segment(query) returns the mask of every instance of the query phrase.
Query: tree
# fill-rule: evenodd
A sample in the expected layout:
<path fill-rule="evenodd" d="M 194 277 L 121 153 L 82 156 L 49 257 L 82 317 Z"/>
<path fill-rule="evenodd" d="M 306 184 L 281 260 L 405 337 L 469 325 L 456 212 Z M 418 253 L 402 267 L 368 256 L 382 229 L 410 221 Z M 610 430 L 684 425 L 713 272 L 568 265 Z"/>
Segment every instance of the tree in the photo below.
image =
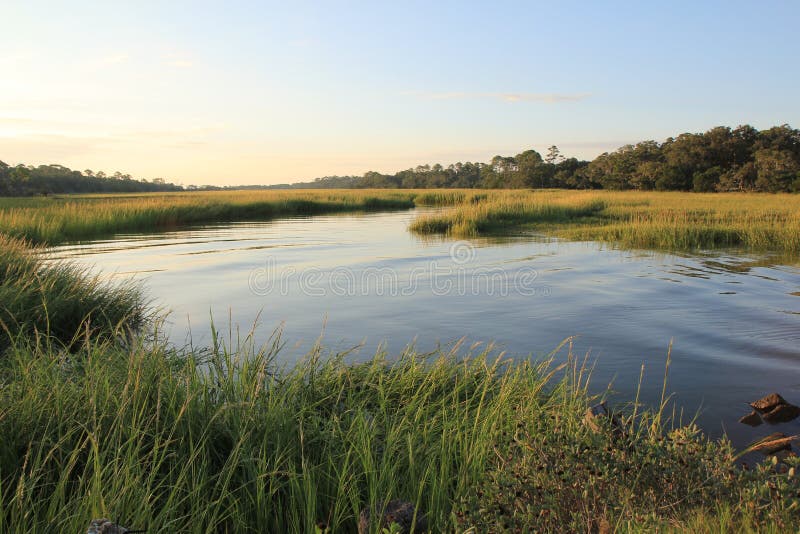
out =
<path fill-rule="evenodd" d="M 31 171 L 25 166 L 20 164 L 10 170 L 8 177 L 9 188 L 12 194 L 24 194 L 26 185 L 30 179 Z"/>
<path fill-rule="evenodd" d="M 722 173 L 722 170 L 718 165 L 705 171 L 693 173 L 693 191 L 698 192 L 711 192 L 716 190 L 719 184 Z"/>
<path fill-rule="evenodd" d="M 581 161 L 573 157 L 564 159 L 555 166 L 555 173 L 553 177 L 552 187 L 569 188 L 578 187 L 580 178 L 577 175 L 588 165 L 588 161 Z M 588 188 L 589 184 L 580 184 L 584 188 Z"/>
<path fill-rule="evenodd" d="M 485 174 L 485 181 L 486 187 L 495 188 L 499 188 L 512 187 L 512 180 L 518 169 L 517 160 L 513 157 L 505 157 L 497 155 L 492 158 L 488 171 Z"/>
<path fill-rule="evenodd" d="M 757 175 L 755 186 L 758 190 L 772 192 L 785 191 L 789 190 L 792 184 L 797 177 L 800 170 L 800 164 L 793 154 L 790 150 L 768 149 L 764 149 L 757 151 L 754 155 L 754 163 Z"/>
<path fill-rule="evenodd" d="M 636 169 L 630 181 L 633 188 L 639 190 L 652 190 L 656 188 L 656 183 L 662 175 L 664 171 L 664 164 L 654 161 L 643 161 L 636 166 Z"/>
<path fill-rule="evenodd" d="M 8 173 L 9 175 L 9 165 L 4 162 L 0 159 L 0 196 L 6 196 L 10 194 L 10 187 Z"/>
<path fill-rule="evenodd" d="M 564 159 L 561 155 L 559 149 L 554 144 L 548 148 L 548 152 L 545 158 L 545 162 L 549 164 L 555 164 L 559 162 Z"/>
<path fill-rule="evenodd" d="M 693 174 L 689 174 L 690 170 L 666 165 L 661 167 L 659 176 L 655 183 L 656 190 L 665 191 L 675 190 L 680 191 L 687 191 L 691 189 L 693 185 Z"/>
<path fill-rule="evenodd" d="M 755 189 L 755 182 L 757 177 L 757 173 L 753 162 L 747 162 L 745 164 L 733 167 L 721 175 L 717 187 L 717 191 L 749 191 Z"/>
<path fill-rule="evenodd" d="M 657 184 L 657 188 L 665 190 L 690 190 L 693 186 L 693 177 L 696 172 L 702 172 L 714 166 L 714 158 L 709 148 L 709 143 L 703 134 L 692 134 L 686 133 L 679 136 L 670 143 L 665 143 L 662 147 L 665 163 L 668 168 Z"/>
<path fill-rule="evenodd" d="M 541 188 L 548 186 L 551 173 L 543 168 L 543 160 L 540 154 L 534 150 L 528 150 L 516 155 L 513 159 L 515 163 L 515 170 L 510 181 L 509 186 L 519 188 L 532 188 L 536 187 Z"/>

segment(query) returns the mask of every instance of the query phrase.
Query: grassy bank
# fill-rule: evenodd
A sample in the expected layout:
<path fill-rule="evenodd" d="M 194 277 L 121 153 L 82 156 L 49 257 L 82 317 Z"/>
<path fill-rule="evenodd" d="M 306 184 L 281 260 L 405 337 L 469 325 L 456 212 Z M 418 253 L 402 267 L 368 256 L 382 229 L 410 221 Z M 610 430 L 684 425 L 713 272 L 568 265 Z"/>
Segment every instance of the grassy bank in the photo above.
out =
<path fill-rule="evenodd" d="M 28 199 L 0 199 L 0 232 L 37 243 L 55 244 L 63 241 L 109 236 L 116 233 L 155 231 L 187 225 L 226 221 L 263 220 L 278 217 L 354 211 L 405 209 L 417 206 L 445 206 L 453 209 L 419 217 L 411 226 L 412 231 L 422 234 L 441 234 L 463 237 L 531 230 L 547 233 L 569 239 L 607 241 L 630 247 L 682 250 L 719 247 L 738 247 L 794 255 L 800 254 L 800 196 L 787 194 L 726 194 L 544 190 L 531 191 L 421 190 L 300 190 L 296 191 L 254 191 L 92 196 Z"/>
<path fill-rule="evenodd" d="M 340 191 L 307 192 L 303 191 L 236 191 L 228 192 L 71 196 L 54 198 L 22 199 L 0 199 L 0 232 L 36 243 L 56 244 L 65 241 L 109 236 L 116 233 L 164 230 L 187 225 L 227 221 L 264 220 L 280 217 L 342 212 L 405 209 L 413 207 L 415 195 L 403 192 Z"/>
<path fill-rule="evenodd" d="M 80 343 L 84 338 L 99 339 L 125 338 L 146 324 L 147 314 L 140 287 L 131 284 L 110 285 L 93 276 L 86 274 L 85 270 L 68 263 L 56 263 L 45 266 L 41 256 L 24 241 L 8 238 L 0 234 L 0 354 L 17 338 L 28 339 L 39 337 L 68 348 Z"/>
<path fill-rule="evenodd" d="M 569 239 L 607 241 L 630 247 L 683 250 L 718 247 L 737 247 L 795 255 L 800 254 L 800 195 L 666 193 L 591 191 L 491 191 L 483 202 L 459 205 L 445 212 L 419 217 L 411 226 L 411 230 L 423 234 L 439 233 L 460 237 L 469 237 L 489 233 L 515 231 L 524 229 L 540 231 Z"/>
<path fill-rule="evenodd" d="M 360 509 L 393 498 L 407 499 L 426 515 L 432 532 L 475 529 L 479 532 L 525 531 L 534 524 L 539 531 L 596 531 L 603 525 L 625 531 L 648 531 L 666 527 L 689 531 L 793 531 L 800 527 L 797 511 L 798 478 L 774 472 L 770 463 L 747 472 L 733 465 L 733 452 L 726 442 L 709 442 L 694 428 L 666 432 L 649 412 L 628 420 L 629 436 L 616 436 L 610 428 L 595 433 L 582 422 L 589 399 L 572 366 L 560 371 L 543 364 L 512 363 L 481 355 L 462 361 L 446 354 L 425 358 L 410 353 L 390 362 L 382 355 L 367 363 L 354 366 L 316 352 L 291 370 L 276 370 L 274 349 L 218 349 L 205 354 L 176 353 L 165 347 L 139 346 L 123 350 L 108 343 L 91 343 L 67 361 L 43 347 L 14 346 L 2 359 L 0 408 L 0 530 L 7 532 L 81 532 L 90 517 L 107 516 L 151 532 L 315 532 L 354 532 Z"/>
<path fill-rule="evenodd" d="M 279 366 L 280 339 L 263 348 L 244 340 L 216 338 L 208 350 L 174 349 L 150 335 L 158 323 L 122 340 L 110 330 L 87 328 L 95 319 L 74 323 L 66 303 L 108 313 L 121 303 L 142 303 L 126 289 L 102 286 L 69 267 L 37 265 L 20 243 L 11 244 L 17 255 L 5 255 L 6 272 L 27 272 L 27 276 L 5 276 L 4 296 L 20 303 L 12 314 L 19 326 L 42 316 L 51 328 L 13 328 L 0 360 L 0 532 L 82 532 L 91 517 L 106 516 L 149 532 L 354 532 L 360 509 L 396 498 L 412 502 L 427 518 L 431 531 L 596 531 L 602 528 L 636 531 L 652 530 L 785 532 L 800 529 L 797 476 L 776 473 L 771 463 L 746 471 L 734 465 L 734 452 L 726 441 L 709 441 L 692 427 L 669 429 L 664 411 L 624 410 L 620 428 L 602 420 L 596 430 L 584 424 L 585 409 L 595 401 L 587 392 L 588 372 L 569 355 L 565 364 L 502 361 L 487 353 L 377 355 L 370 361 L 357 365 L 317 348 L 293 368 Z M 61 272 L 62 283 L 37 286 L 34 298 L 26 298 L 30 277 L 47 277 Z M 121 306 L 114 317 L 130 327 L 130 306 Z M 798 460 L 785 460 L 797 469 Z"/>

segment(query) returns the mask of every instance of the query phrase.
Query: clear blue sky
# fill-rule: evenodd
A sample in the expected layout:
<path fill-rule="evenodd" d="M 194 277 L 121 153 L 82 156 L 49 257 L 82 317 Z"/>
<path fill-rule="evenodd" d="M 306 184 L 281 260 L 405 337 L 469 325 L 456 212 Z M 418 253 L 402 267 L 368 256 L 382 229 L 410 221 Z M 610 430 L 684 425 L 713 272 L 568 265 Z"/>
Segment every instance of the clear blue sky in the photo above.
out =
<path fill-rule="evenodd" d="M 423 163 L 487 160 L 494 156 L 557 144 L 564 154 L 590 158 L 625 143 L 746 122 L 760 129 L 778 124 L 800 125 L 800 2 L 555 2 L 331 2 L 157 1 L 115 2 L 6 0 L 0 6 L 0 159 L 10 163 L 61 163 L 75 168 L 127 172 L 146 178 L 162 176 L 187 184 L 271 183 L 302 180 L 329 174 L 361 174 L 368 170 L 393 171 Z"/>

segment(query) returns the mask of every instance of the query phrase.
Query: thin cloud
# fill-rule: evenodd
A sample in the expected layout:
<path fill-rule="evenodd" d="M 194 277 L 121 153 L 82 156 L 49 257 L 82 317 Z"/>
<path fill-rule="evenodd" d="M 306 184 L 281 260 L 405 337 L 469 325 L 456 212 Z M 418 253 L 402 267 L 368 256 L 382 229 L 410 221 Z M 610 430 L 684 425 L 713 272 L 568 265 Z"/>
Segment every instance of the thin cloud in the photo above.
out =
<path fill-rule="evenodd" d="M 190 128 L 154 130 L 133 130 L 116 134 L 114 135 L 121 140 L 126 140 L 135 142 L 154 141 L 168 141 L 185 143 L 206 142 L 207 137 L 219 132 L 226 130 L 229 126 L 222 124 L 201 126 Z"/>
<path fill-rule="evenodd" d="M 189 68 L 193 66 L 193 62 L 188 60 L 172 60 L 174 61 L 169 61 L 166 63 L 167 65 L 179 68 Z"/>
<path fill-rule="evenodd" d="M 129 58 L 129 54 L 116 54 L 118 55 L 110 56 L 105 58 L 100 62 L 104 65 L 114 65 L 126 62 Z"/>
<path fill-rule="evenodd" d="M 39 124 L 43 122 L 35 119 L 14 117 L 0 117 L 0 125 L 10 125 L 14 126 L 21 125 L 32 125 Z"/>
<path fill-rule="evenodd" d="M 209 137 L 228 128 L 226 124 L 213 124 L 182 128 L 141 130 L 132 125 L 119 125 L 111 127 L 101 122 L 45 120 L 33 118 L 0 116 L 0 137 L 5 139 L 12 138 L 33 140 L 44 137 L 51 136 L 61 139 L 78 138 L 91 138 L 111 143 L 134 143 L 138 144 L 152 142 L 167 143 L 186 142 L 206 142 Z"/>
<path fill-rule="evenodd" d="M 591 93 L 574 93 L 570 94 L 564 93 L 487 93 L 465 92 L 444 92 L 440 93 L 424 92 L 412 92 L 402 93 L 405 95 L 415 96 L 420 99 L 433 100 L 483 99 L 496 99 L 511 103 L 522 102 L 532 102 L 555 103 L 580 101 L 590 97 Z"/>
<path fill-rule="evenodd" d="M 113 68 L 126 63 L 131 59 L 128 53 L 121 52 L 102 56 L 95 56 L 83 58 L 79 58 L 76 62 L 75 66 L 85 71 L 94 72 Z"/>
<path fill-rule="evenodd" d="M 194 66 L 194 61 L 184 55 L 176 54 L 168 54 L 162 58 L 165 65 L 172 67 L 179 68 L 190 68 Z"/>
<path fill-rule="evenodd" d="M 27 52 L 16 52 L 11 54 L 0 55 L 0 66 L 12 66 L 19 63 L 30 62 L 34 58 L 34 54 Z"/>

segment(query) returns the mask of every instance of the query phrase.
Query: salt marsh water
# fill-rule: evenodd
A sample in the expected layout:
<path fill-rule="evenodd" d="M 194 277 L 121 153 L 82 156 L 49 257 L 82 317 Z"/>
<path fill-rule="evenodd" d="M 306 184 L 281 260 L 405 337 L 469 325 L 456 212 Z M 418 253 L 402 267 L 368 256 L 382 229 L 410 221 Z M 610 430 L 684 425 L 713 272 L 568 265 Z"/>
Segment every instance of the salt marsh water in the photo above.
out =
<path fill-rule="evenodd" d="M 133 277 L 143 282 L 154 304 L 170 311 L 167 333 L 174 344 L 210 345 L 210 317 L 227 340 L 230 324 L 244 335 L 255 325 L 257 341 L 266 341 L 279 326 L 286 344 L 283 354 L 288 363 L 300 357 L 320 338 L 328 350 L 344 350 L 360 346 L 350 357 L 366 359 L 380 346 L 395 354 L 412 342 L 423 352 L 464 339 L 465 350 L 475 342 L 494 342 L 495 349 L 516 358 L 544 356 L 571 335 L 575 353 L 597 363 L 592 377 L 595 392 L 613 382 L 613 401 L 632 400 L 644 364 L 643 401 L 658 403 L 668 348 L 673 343 L 668 389 L 689 420 L 699 409 L 701 425 L 713 436 L 725 432 L 739 445 L 773 430 L 800 434 L 800 422 L 755 430 L 735 422 L 748 411 L 745 403 L 774 390 L 800 405 L 800 269 L 764 256 L 729 252 L 678 255 L 659 252 L 622 250 L 592 242 L 564 242 L 533 235 L 470 241 L 423 239 L 406 230 L 419 211 L 321 216 L 252 223 L 217 225 L 156 234 L 127 236 L 49 249 L 52 257 L 73 259 L 114 278 Z"/>

